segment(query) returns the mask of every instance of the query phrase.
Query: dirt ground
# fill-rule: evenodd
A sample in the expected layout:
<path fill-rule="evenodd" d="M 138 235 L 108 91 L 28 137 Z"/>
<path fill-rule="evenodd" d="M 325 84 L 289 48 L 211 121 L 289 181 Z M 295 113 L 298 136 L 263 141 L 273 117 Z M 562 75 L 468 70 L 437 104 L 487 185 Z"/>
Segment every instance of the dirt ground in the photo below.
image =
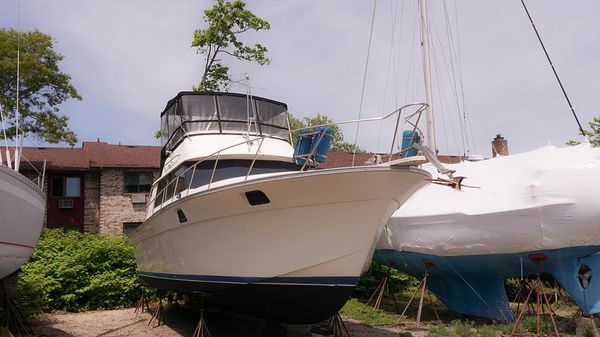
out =
<path fill-rule="evenodd" d="M 151 315 L 147 313 L 134 313 L 134 309 L 113 310 L 78 313 L 66 313 L 44 314 L 33 317 L 29 321 L 37 337 L 118 337 L 125 336 L 136 337 L 140 336 L 183 337 L 192 337 L 200 315 L 196 310 L 180 307 L 168 307 L 166 311 L 167 324 L 156 327 L 148 326 Z M 273 336 L 296 337 L 311 337 L 311 325 L 284 325 L 282 333 L 273 333 L 279 329 L 268 324 L 264 321 L 220 311 L 213 311 L 206 314 L 207 325 L 213 337 L 262 337 Z M 343 319 L 352 337 L 397 337 L 401 329 L 397 327 L 367 327 L 355 321 Z M 426 331 L 411 331 L 415 337 L 426 337 Z"/>

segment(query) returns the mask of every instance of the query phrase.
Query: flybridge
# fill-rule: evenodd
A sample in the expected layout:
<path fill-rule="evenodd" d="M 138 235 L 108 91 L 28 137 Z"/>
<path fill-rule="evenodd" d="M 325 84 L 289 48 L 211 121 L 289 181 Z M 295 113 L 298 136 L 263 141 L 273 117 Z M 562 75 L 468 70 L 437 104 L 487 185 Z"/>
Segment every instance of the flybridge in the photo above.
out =
<path fill-rule="evenodd" d="M 161 115 L 161 144 L 165 150 L 173 150 L 184 137 L 196 134 L 245 134 L 278 138 L 285 140 L 289 142 L 290 138 L 287 116 L 287 104 L 255 96 L 233 93 L 216 93 L 180 92 L 177 96 L 170 100 Z"/>

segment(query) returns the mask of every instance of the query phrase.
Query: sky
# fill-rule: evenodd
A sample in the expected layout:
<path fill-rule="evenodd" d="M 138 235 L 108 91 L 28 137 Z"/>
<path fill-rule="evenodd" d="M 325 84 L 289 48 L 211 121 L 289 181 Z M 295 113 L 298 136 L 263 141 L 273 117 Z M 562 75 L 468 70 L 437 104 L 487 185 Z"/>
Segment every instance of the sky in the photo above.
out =
<path fill-rule="evenodd" d="M 132 145 L 159 145 L 153 134 L 159 129 L 159 115 L 170 98 L 197 85 L 202 75 L 203 58 L 191 45 L 193 30 L 204 28 L 203 11 L 212 6 L 212 1 L 120 0 L 89 1 L 73 0 L 0 0 L 0 27 L 27 30 L 37 29 L 53 36 L 55 49 L 63 55 L 61 70 L 69 74 L 83 99 L 68 101 L 61 106 L 61 112 L 70 117 L 70 126 L 78 135 L 80 141 L 102 141 Z M 285 102 L 293 115 L 302 118 L 320 113 L 339 121 L 381 116 L 405 104 L 425 101 L 416 0 L 341 1 L 305 0 L 248 0 L 248 8 L 271 24 L 270 31 L 248 32 L 241 38 L 248 43 L 261 43 L 267 47 L 271 64 L 264 66 L 228 59 L 223 60 L 231 69 L 232 77 L 240 79 L 248 74 L 251 94 Z M 429 3 L 432 58 L 433 106 L 438 150 L 443 154 L 491 154 L 491 140 L 499 133 L 508 139 L 510 153 L 519 153 L 550 144 L 562 147 L 568 139 L 578 139 L 577 127 L 519 0 L 434 0 Z M 594 117 L 599 117 L 600 41 L 600 2 L 593 0 L 526 0 L 528 7 L 573 105 L 584 127 Z M 392 120 L 361 127 L 357 143 L 369 151 L 388 151 Z M 343 130 L 347 141 L 354 143 L 356 129 L 347 126 Z M 246 93 L 247 88 L 235 85 L 231 91 Z"/>

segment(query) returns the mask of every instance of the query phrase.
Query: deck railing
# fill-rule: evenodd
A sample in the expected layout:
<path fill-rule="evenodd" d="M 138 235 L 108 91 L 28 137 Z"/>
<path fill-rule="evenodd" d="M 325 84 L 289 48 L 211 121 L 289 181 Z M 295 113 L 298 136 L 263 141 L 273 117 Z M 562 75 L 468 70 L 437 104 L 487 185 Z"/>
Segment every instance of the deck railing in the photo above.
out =
<path fill-rule="evenodd" d="M 148 217 L 155 209 L 164 207 L 168 201 L 176 200 L 184 196 L 188 196 L 193 188 L 192 186 L 197 167 L 205 161 L 214 159 L 215 161 L 210 178 L 205 186 L 204 190 L 210 189 L 214 181 L 215 174 L 222 154 L 228 150 L 246 144 L 252 145 L 256 142 L 259 142 L 257 149 L 253 154 L 252 161 L 244 177 L 243 181 L 247 181 L 251 174 L 265 139 L 271 137 L 265 136 L 248 136 L 248 140 L 228 146 L 203 157 L 180 173 L 174 178 L 170 180 L 156 193 L 154 192 L 168 176 L 163 176 L 153 183 L 152 192 L 153 196 L 148 204 L 147 215 Z M 401 154 L 409 150 L 414 143 L 418 123 L 422 113 L 428 106 L 426 103 L 413 103 L 400 107 L 387 115 L 380 117 L 368 118 L 316 125 L 304 128 L 293 130 L 294 132 L 309 129 L 338 125 L 357 124 L 378 121 L 382 121 L 396 115 L 394 132 L 391 144 L 388 161 L 392 160 L 397 137 L 398 129 L 403 111 L 410 108 L 415 108 L 417 109 L 406 117 L 404 121 L 413 127 L 413 134 L 409 147 L 399 152 Z M 309 167 L 310 155 L 314 156 L 317 146 L 313 146 L 300 171 L 305 171 Z M 187 186 L 183 186 L 179 183 L 184 180 L 186 175 L 192 169 L 190 180 Z M 319 142 L 324 138 L 321 134 Z M 193 189 L 201 188 L 201 186 Z"/>

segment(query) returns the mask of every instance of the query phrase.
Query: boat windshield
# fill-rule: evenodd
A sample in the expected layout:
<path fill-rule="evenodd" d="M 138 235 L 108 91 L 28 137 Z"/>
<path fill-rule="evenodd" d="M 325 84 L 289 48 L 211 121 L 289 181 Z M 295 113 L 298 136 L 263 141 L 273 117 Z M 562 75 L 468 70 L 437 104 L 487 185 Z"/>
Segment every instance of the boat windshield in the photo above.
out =
<path fill-rule="evenodd" d="M 183 139 L 184 135 L 201 134 L 244 134 L 257 135 L 278 138 L 289 141 L 289 129 L 287 119 L 287 106 L 282 103 L 258 97 L 229 93 L 181 93 L 171 100 L 161 115 L 161 145 L 169 150 L 175 147 Z"/>

